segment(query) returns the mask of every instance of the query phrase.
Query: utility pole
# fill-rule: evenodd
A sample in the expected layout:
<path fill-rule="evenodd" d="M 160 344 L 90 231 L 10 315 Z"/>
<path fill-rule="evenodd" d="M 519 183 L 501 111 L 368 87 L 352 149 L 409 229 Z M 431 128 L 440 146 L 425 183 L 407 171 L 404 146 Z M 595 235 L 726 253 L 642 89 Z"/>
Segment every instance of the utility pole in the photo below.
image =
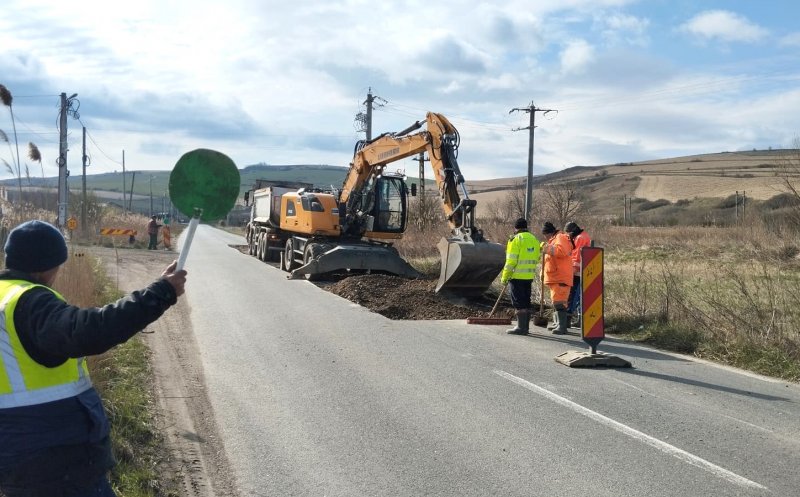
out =
<path fill-rule="evenodd" d="M 553 109 L 545 109 L 537 108 L 532 101 L 529 107 L 523 108 L 514 108 L 509 111 L 509 114 L 516 111 L 525 112 L 529 113 L 530 117 L 529 127 L 513 129 L 516 131 L 527 129 L 529 130 L 528 170 L 527 173 L 525 207 L 525 212 L 524 216 L 526 220 L 530 221 L 530 217 L 532 210 L 532 197 L 533 193 L 532 189 L 533 173 L 534 140 L 535 118 L 536 112 L 543 112 L 545 116 L 547 113 L 557 111 Z"/>
<path fill-rule="evenodd" d="M 134 189 L 135 177 L 136 171 L 132 171 L 132 182 L 130 191 L 128 197 L 129 197 L 127 210 L 133 212 L 132 207 L 132 197 L 134 193 Z"/>
<path fill-rule="evenodd" d="M 424 152 L 420 152 L 417 159 L 416 159 L 419 163 L 419 170 L 420 192 L 420 196 L 424 198 L 425 185 L 424 166 L 425 159 Z"/>
<path fill-rule="evenodd" d="M 367 105 L 366 118 L 366 138 L 369 142 L 372 138 L 372 109 L 374 98 L 371 92 L 371 86 L 368 90 L 367 99 L 364 103 Z"/>
<path fill-rule="evenodd" d="M 123 188 L 122 207 L 124 213 L 126 210 L 126 199 L 127 189 L 126 184 L 125 161 L 125 152 L 123 148 L 122 153 L 122 168 Z"/>
<path fill-rule="evenodd" d="M 150 175 L 149 180 L 150 200 L 150 215 L 152 218 L 153 214 L 153 192 L 152 187 L 153 177 L 155 176 Z"/>
<path fill-rule="evenodd" d="M 86 153 L 86 127 L 83 125 L 82 146 L 83 146 L 82 153 L 82 193 L 81 216 L 81 234 L 85 236 L 86 230 L 87 202 L 86 179 L 87 156 Z"/>
<path fill-rule="evenodd" d="M 383 106 L 387 101 L 377 96 L 372 96 L 371 87 L 368 90 L 367 99 L 362 103 L 366 105 L 366 113 L 360 112 L 355 116 L 355 121 L 359 126 L 356 131 L 366 131 L 366 141 L 370 141 L 372 138 L 372 114 L 374 105 Z"/>

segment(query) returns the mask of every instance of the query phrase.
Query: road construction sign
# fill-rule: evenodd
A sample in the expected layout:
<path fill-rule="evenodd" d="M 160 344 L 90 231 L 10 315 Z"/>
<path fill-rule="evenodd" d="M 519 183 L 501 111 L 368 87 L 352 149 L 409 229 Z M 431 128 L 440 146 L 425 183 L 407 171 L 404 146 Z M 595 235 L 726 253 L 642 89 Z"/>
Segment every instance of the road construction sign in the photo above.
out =
<path fill-rule="evenodd" d="M 135 236 L 138 231 L 130 229 L 108 228 L 101 228 L 99 234 L 102 235 L 131 235 Z"/>
<path fill-rule="evenodd" d="M 604 339 L 604 304 L 603 293 L 604 289 L 603 260 L 603 249 L 596 247 L 582 247 L 581 252 L 581 308 L 582 312 L 581 329 L 583 340 L 594 348 Z"/>
<path fill-rule="evenodd" d="M 71 231 L 76 229 L 77 227 L 77 221 L 75 217 L 70 217 L 67 221 L 66 226 L 67 224 L 67 229 Z"/>

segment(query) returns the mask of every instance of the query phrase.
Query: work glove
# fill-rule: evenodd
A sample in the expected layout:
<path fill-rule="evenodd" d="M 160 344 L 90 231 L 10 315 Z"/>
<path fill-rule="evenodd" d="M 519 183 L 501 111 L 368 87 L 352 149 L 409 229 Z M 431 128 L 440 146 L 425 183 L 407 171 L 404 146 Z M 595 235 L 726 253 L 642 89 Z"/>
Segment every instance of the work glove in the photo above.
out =
<path fill-rule="evenodd" d="M 507 279 L 502 279 L 501 277 L 501 284 L 505 285 L 508 284 L 509 280 Z"/>
<path fill-rule="evenodd" d="M 541 242 L 540 245 L 540 250 L 544 250 L 547 246 L 547 242 Z"/>

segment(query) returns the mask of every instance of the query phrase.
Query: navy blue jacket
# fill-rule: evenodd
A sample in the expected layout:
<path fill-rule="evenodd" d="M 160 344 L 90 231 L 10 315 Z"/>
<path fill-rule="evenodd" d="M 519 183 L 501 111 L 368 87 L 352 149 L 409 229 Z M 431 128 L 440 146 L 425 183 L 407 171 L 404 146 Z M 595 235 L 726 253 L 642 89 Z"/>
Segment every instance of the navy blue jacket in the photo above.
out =
<path fill-rule="evenodd" d="M 7 497 L 68 496 L 93 483 L 114 466 L 109 439 L 109 425 L 99 394 L 92 388 L 77 396 L 40 405 L 0 409 L 0 489 Z M 54 367 L 71 358 L 100 354 L 127 340 L 160 317 L 166 309 L 177 302 L 177 296 L 171 284 L 162 278 L 147 287 L 101 308 L 81 308 L 67 304 L 47 288 L 37 287 L 27 291 L 20 297 L 14 315 L 14 321 L 21 343 L 32 359 L 45 366 Z M 0 271 L 0 279 L 34 280 L 29 275 L 12 270 Z"/>

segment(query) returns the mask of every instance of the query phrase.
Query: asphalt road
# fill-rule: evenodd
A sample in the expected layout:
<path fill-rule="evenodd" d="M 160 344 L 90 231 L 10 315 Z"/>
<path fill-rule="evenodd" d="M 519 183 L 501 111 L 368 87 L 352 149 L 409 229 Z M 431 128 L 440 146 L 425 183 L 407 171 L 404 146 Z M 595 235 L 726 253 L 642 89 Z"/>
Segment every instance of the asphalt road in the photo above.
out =
<path fill-rule="evenodd" d="M 648 496 L 723 496 L 800 495 L 800 386 L 608 339 L 597 350 L 630 359 L 633 369 L 574 369 L 555 362 L 554 357 L 568 350 L 587 350 L 577 336 L 555 337 L 541 329 L 526 337 L 504 335 L 504 327 L 469 325 L 462 321 L 391 321 L 305 282 L 286 280 L 285 273 L 227 246 L 244 243 L 241 237 L 200 225 L 185 266 L 191 271 L 186 293 L 208 391 L 227 454 L 243 496 Z"/>

